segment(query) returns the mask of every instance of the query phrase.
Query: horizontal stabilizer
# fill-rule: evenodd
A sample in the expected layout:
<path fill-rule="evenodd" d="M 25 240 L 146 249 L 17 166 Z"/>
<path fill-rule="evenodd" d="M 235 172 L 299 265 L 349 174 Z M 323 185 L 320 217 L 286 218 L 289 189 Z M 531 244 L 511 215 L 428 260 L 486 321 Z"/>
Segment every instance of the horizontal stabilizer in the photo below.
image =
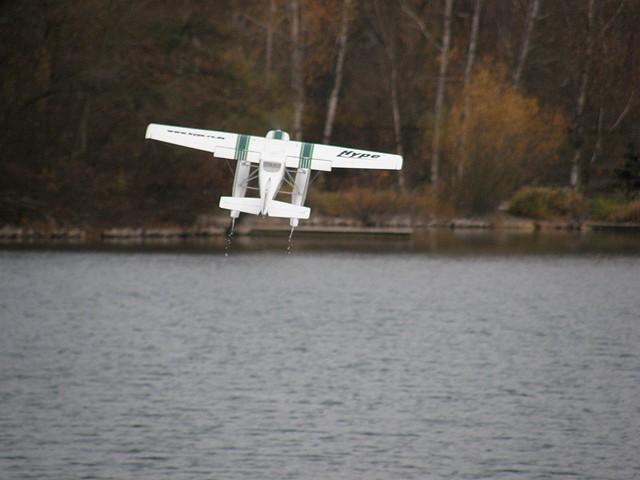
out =
<path fill-rule="evenodd" d="M 261 213 L 262 207 L 262 202 L 260 198 L 246 197 L 234 197 L 224 196 L 220 198 L 219 206 L 222 208 L 257 215 Z"/>
<path fill-rule="evenodd" d="M 261 198 L 247 197 L 230 197 L 226 196 L 220 198 L 219 204 L 220 208 L 228 209 L 234 211 L 258 215 L 262 213 L 263 204 Z M 294 205 L 290 203 L 273 200 L 269 204 L 267 215 L 272 217 L 308 219 L 310 215 L 310 208 L 302 206 Z"/>
<path fill-rule="evenodd" d="M 270 204 L 269 209 L 267 214 L 272 217 L 289 218 L 293 218 L 308 219 L 310 215 L 310 208 L 302 206 L 294 205 L 290 203 L 273 200 Z"/>

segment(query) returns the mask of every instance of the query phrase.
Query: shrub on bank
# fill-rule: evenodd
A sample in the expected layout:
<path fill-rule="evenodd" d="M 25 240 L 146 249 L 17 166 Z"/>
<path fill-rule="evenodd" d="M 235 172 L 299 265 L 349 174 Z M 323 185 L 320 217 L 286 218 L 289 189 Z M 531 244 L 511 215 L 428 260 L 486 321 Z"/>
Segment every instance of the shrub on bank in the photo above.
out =
<path fill-rule="evenodd" d="M 600 196 L 589 200 L 587 204 L 590 219 L 596 221 L 619 222 L 640 222 L 640 200 L 628 201 L 619 199 Z"/>
<path fill-rule="evenodd" d="M 640 222 L 640 200 L 628 201 L 619 198 L 600 196 L 586 200 L 579 194 L 569 189 L 556 189 L 541 187 L 525 187 L 519 191 L 512 197 L 508 211 L 512 215 L 542 220 L 561 220 L 576 219 L 584 217 L 594 221 L 617 222 Z"/>
<path fill-rule="evenodd" d="M 614 222 L 640 222 L 640 200 L 635 200 L 630 202 L 629 202 L 622 205 L 616 210 L 610 214 L 607 220 Z"/>
<path fill-rule="evenodd" d="M 610 221 L 610 217 L 616 213 L 624 204 L 624 202 L 620 200 L 608 197 L 600 196 L 588 200 L 587 205 L 588 215 L 591 220 L 598 221 Z"/>
<path fill-rule="evenodd" d="M 400 193 L 394 187 L 376 188 L 355 186 L 347 189 L 333 192 L 317 190 L 313 188 L 309 191 L 309 198 L 306 204 L 310 206 L 316 214 L 337 218 L 351 219 L 367 226 L 374 226 L 408 224 L 416 225 L 424 224 L 432 220 L 442 218 L 450 218 L 456 215 L 454 198 L 450 196 L 442 189 L 437 193 L 429 186 L 421 186 L 405 193 Z"/>
<path fill-rule="evenodd" d="M 525 187 L 520 190 L 512 197 L 508 211 L 512 215 L 542 220 L 562 220 L 580 218 L 584 212 L 584 202 L 583 198 L 580 194 L 569 189 L 557 189 L 542 187 Z"/>
<path fill-rule="evenodd" d="M 410 208 L 409 196 L 399 194 L 393 189 L 385 189 L 379 190 L 359 187 L 355 187 L 350 189 L 337 192 L 322 192 L 314 190 L 310 190 L 308 203 L 317 212 L 328 216 L 354 219 L 365 225 L 380 225 L 386 223 L 395 216 L 406 215 Z"/>

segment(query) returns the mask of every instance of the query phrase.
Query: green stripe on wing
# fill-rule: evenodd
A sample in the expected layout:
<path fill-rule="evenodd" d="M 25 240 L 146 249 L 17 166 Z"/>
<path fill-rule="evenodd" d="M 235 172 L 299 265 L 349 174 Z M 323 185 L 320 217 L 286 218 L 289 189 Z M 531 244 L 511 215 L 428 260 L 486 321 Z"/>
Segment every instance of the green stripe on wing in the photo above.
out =
<path fill-rule="evenodd" d="M 312 143 L 302 143 L 299 160 L 298 168 L 302 168 L 309 169 L 311 166 L 311 162 L 313 154 L 314 144 Z"/>
<path fill-rule="evenodd" d="M 236 147 L 235 159 L 239 161 L 243 161 L 247 160 L 248 149 L 251 136 L 247 135 L 238 135 Z"/>

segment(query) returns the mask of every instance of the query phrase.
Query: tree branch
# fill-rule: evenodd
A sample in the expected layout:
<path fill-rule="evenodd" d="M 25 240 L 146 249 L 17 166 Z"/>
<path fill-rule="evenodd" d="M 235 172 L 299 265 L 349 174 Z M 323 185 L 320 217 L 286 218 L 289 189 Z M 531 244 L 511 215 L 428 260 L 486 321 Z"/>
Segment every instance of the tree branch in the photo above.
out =
<path fill-rule="evenodd" d="M 633 88 L 632 90 L 627 103 L 625 107 L 617 119 L 612 125 L 609 129 L 609 133 L 615 131 L 620 125 L 626 116 L 632 109 L 633 101 L 635 95 L 635 91 Z"/>
<path fill-rule="evenodd" d="M 398 0 L 398 1 L 403 12 L 413 20 L 418 27 L 420 31 L 430 44 L 440 52 L 442 52 L 442 46 L 438 42 L 434 40 L 427 28 L 424 22 L 418 15 L 406 2 L 406 0 Z"/>

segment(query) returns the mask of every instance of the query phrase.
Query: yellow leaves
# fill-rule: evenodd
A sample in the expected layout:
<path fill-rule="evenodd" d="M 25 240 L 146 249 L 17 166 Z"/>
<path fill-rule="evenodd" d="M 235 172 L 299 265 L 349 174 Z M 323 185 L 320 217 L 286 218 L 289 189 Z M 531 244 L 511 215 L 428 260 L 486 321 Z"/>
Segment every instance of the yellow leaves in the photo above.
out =
<path fill-rule="evenodd" d="M 486 62 L 478 67 L 469 84 L 455 100 L 449 113 L 444 145 L 445 154 L 449 161 L 452 188 L 459 199 L 459 208 L 477 213 L 493 209 L 524 183 L 544 177 L 546 168 L 557 162 L 559 149 L 563 145 L 567 122 L 561 113 L 541 107 L 537 99 L 524 96 L 515 90 L 499 66 Z"/>

